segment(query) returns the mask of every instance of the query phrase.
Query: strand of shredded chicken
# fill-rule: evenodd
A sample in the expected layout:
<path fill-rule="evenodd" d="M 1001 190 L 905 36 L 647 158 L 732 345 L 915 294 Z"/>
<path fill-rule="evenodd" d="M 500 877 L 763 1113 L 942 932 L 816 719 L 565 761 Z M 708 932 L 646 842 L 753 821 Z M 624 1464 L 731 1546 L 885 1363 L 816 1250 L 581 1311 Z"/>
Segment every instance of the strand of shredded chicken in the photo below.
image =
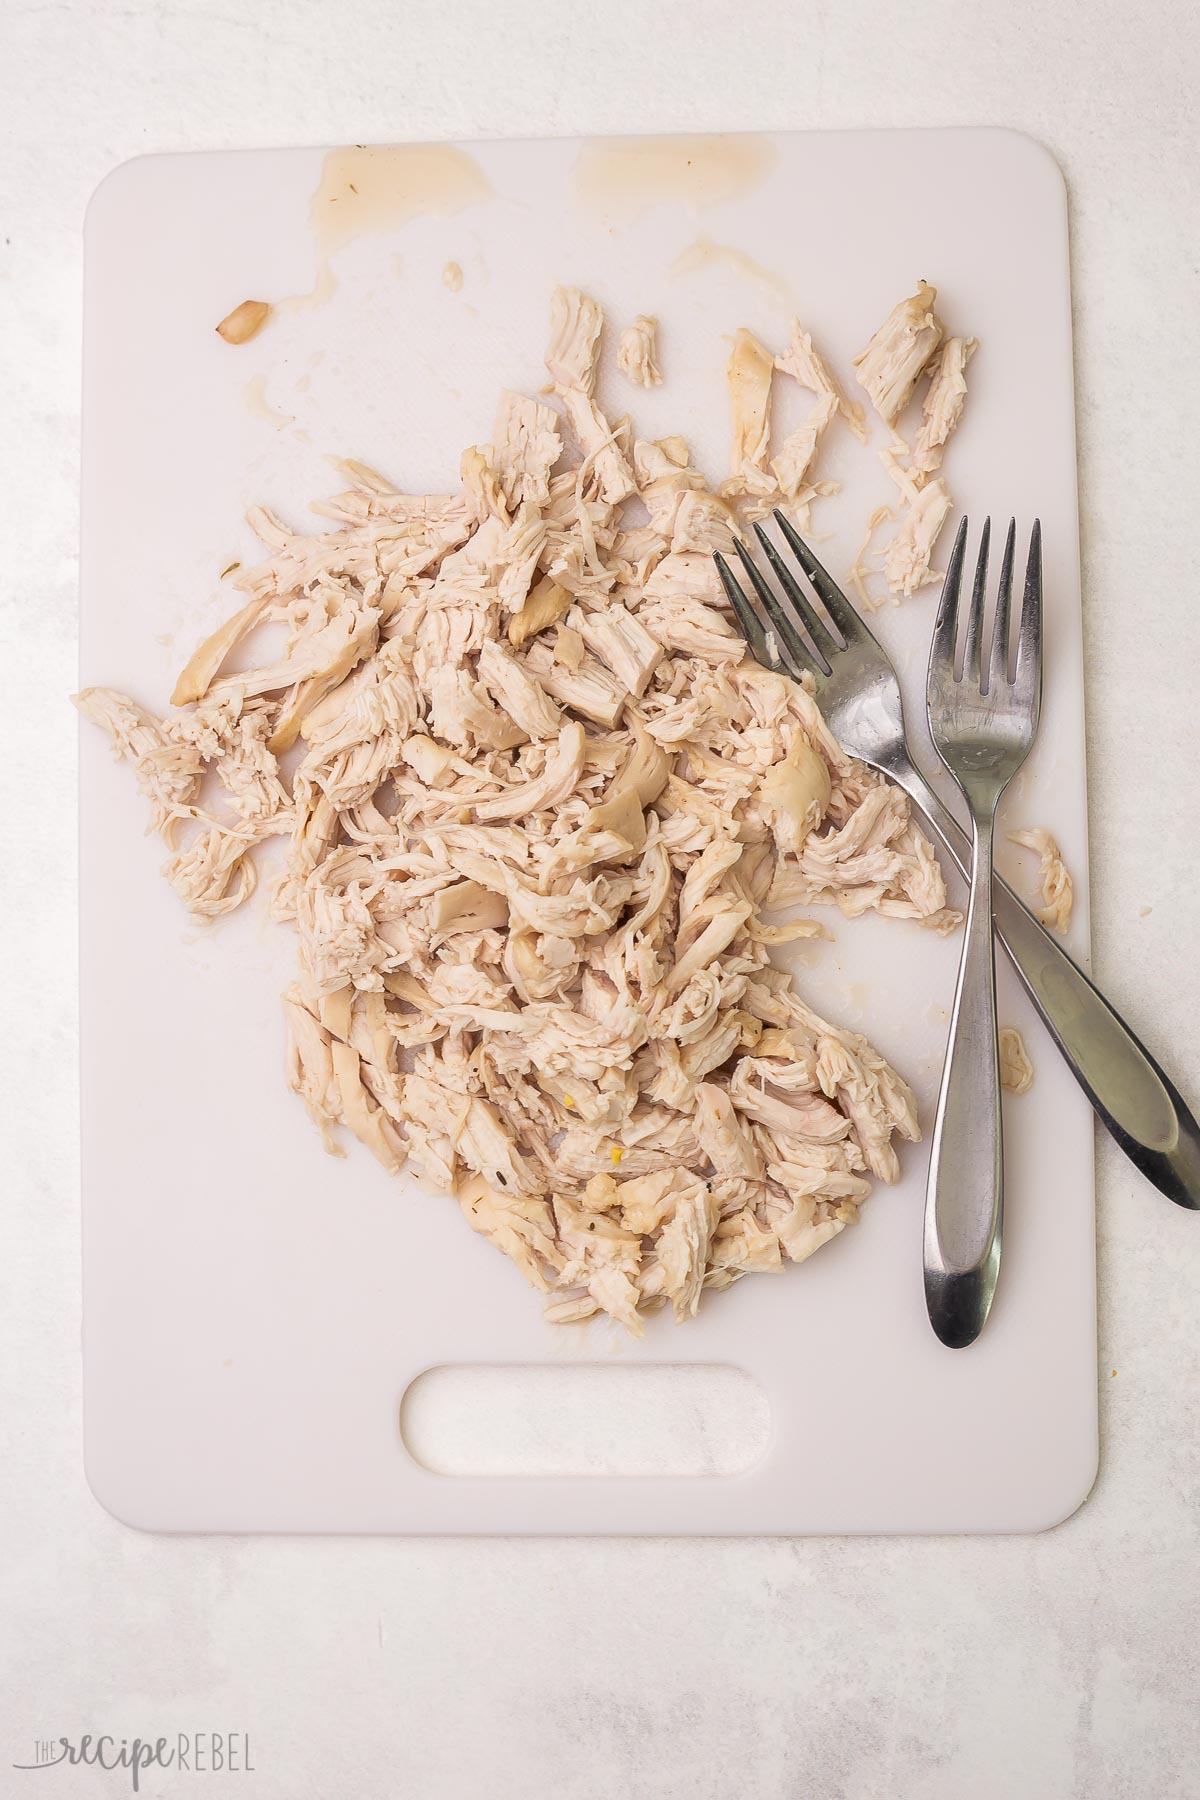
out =
<path fill-rule="evenodd" d="M 876 610 L 884 604 L 884 598 L 873 596 L 867 585 L 866 577 L 872 571 L 867 559 L 876 531 L 881 524 L 894 518 L 890 507 L 880 505 L 868 518 L 860 546 L 848 572 L 848 580 L 863 607 L 869 610 Z"/>
<path fill-rule="evenodd" d="M 901 791 L 840 751 L 808 690 L 747 661 L 711 559 L 738 528 L 677 437 L 645 442 L 601 412 L 594 393 L 601 310 L 575 289 L 556 291 L 548 362 L 557 406 L 503 394 L 492 443 L 467 450 L 457 492 L 414 497 L 359 464 L 344 465 L 349 486 L 317 507 L 331 529 L 308 536 L 259 508 L 249 515 L 267 558 L 237 579 L 243 605 L 190 659 L 165 719 L 104 688 L 77 699 L 133 768 L 169 847 L 168 880 L 198 915 L 236 907 L 253 890 L 255 847 L 272 834 L 290 839 L 273 913 L 296 932 L 299 971 L 285 998 L 289 1081 L 331 1147 L 344 1127 L 394 1171 L 411 1158 L 427 1181 L 456 1195 L 470 1224 L 514 1260 L 559 1322 L 606 1311 L 637 1332 L 642 1312 L 665 1303 L 686 1319 L 705 1290 L 803 1259 L 853 1221 L 873 1179 L 897 1175 L 896 1139 L 918 1136 L 911 1092 L 864 1038 L 817 1017 L 770 958 L 771 946 L 819 929 L 808 919 L 770 925 L 763 914 L 799 901 L 947 925 L 942 875 Z M 261 666 L 222 672 L 250 631 L 267 624 L 282 640 Z M 219 776 L 228 808 L 210 814 L 197 801 L 206 770 Z M 747 464 L 758 468 L 764 450 L 753 422 L 741 432 Z M 277 759 L 292 744 L 300 757 L 289 784 Z M 644 522 L 626 526 L 621 509 L 635 498 Z M 564 418 L 581 460 L 564 458 Z"/>
<path fill-rule="evenodd" d="M 862 407 L 849 404 L 799 319 L 793 319 L 785 352 L 775 357 L 745 328 L 736 332 L 727 370 L 732 423 L 731 474 L 721 486 L 720 495 L 740 507 L 741 516 L 747 523 L 764 517 L 775 509 L 785 509 L 801 532 L 809 530 L 812 500 L 838 492 L 837 483 L 814 480 L 813 471 L 820 445 L 834 417 L 840 414 L 861 442 L 867 439 Z M 813 397 L 806 419 L 785 440 L 773 458 L 769 452 L 775 372 L 789 376 Z"/>
<path fill-rule="evenodd" d="M 1064 932 L 1068 928 L 1072 914 L 1074 893 L 1072 879 L 1065 865 L 1058 844 L 1050 833 L 1040 828 L 1008 832 L 1009 841 L 1039 856 L 1042 885 L 1042 904 L 1036 914 L 1044 925 Z"/>

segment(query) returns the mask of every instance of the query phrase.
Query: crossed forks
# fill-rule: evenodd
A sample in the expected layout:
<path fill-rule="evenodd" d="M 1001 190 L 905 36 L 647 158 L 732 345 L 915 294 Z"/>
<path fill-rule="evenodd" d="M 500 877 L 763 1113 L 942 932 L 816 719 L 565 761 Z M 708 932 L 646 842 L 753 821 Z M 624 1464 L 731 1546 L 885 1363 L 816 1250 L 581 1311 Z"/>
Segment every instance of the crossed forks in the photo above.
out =
<path fill-rule="evenodd" d="M 793 564 L 760 523 L 752 528 L 776 583 L 768 580 L 739 539 L 734 545 L 749 583 L 744 589 L 723 554 L 714 555 L 722 583 L 753 657 L 764 666 L 797 679 L 810 677 L 825 719 L 846 752 L 878 769 L 905 790 L 962 874 L 969 880 L 977 831 L 970 838 L 921 773 L 911 753 L 896 670 L 871 630 L 786 517 L 777 510 L 773 516 Z M 1200 1210 L 1200 1127 L 1169 1077 L 1088 976 L 999 877 L 992 891 L 995 930 L 1040 1016 L 1104 1126 L 1143 1174 L 1167 1197 L 1184 1208 Z M 926 1233 L 926 1294 L 935 1331 L 952 1346 L 969 1343 L 983 1324 L 994 1288 L 1000 1237 L 998 1111 L 992 1141 L 987 1108 L 956 1123 L 954 1154 L 947 1160 L 945 1132 L 934 1131 L 942 1147 L 940 1169 L 933 1165 Z M 952 678 L 966 535 L 964 519 L 948 566 L 931 663 L 931 719 L 936 679 Z M 973 656 L 976 687 L 983 681 L 980 652 L 987 546 L 974 581 L 966 656 Z M 1034 528 L 1021 624 L 1028 634 L 1035 615 L 1040 646 L 1041 570 L 1039 530 Z M 1008 594 L 1011 590 L 1013 534 L 1010 530 L 1001 579 L 1007 696 L 994 686 L 992 715 L 1015 698 L 1007 674 Z M 973 1182 L 968 1172 L 966 1125 L 975 1135 Z M 939 1210 L 935 1189 L 940 1181 L 945 1205 Z M 999 680 L 995 650 L 988 671 Z M 801 584 L 802 574 L 823 612 Z"/>

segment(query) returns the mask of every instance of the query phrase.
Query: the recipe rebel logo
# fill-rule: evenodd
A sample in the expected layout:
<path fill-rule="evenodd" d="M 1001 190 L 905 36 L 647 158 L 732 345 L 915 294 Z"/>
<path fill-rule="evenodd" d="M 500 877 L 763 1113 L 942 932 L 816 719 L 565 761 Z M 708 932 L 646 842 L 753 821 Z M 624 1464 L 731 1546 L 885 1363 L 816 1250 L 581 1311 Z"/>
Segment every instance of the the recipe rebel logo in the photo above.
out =
<path fill-rule="evenodd" d="M 35 1740 L 33 1759 L 13 1762 L 12 1768 L 22 1771 L 38 1771 L 57 1767 L 90 1768 L 127 1772 L 133 1793 L 139 1792 L 142 1775 L 149 1770 L 171 1770 L 201 1774 L 255 1773 L 249 1733 L 199 1732 L 152 1739 L 117 1737 L 107 1734 L 84 1734 L 74 1739 L 64 1736 Z"/>

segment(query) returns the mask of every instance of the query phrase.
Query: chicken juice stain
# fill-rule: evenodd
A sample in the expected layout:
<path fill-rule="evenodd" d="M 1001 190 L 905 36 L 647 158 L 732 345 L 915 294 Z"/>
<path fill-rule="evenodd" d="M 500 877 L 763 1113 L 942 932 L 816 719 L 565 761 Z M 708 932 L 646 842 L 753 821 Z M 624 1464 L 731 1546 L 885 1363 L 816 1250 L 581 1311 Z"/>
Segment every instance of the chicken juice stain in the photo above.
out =
<path fill-rule="evenodd" d="M 744 195 L 763 179 L 777 157 L 774 148 L 764 137 L 753 135 L 596 140 L 583 146 L 572 175 L 575 196 L 584 204 L 605 211 L 639 212 L 663 200 L 679 200 L 696 210 Z"/>
<path fill-rule="evenodd" d="M 443 215 L 458 212 L 490 195 L 491 187 L 477 163 L 461 149 L 443 145 L 348 147 L 327 153 L 320 182 L 309 207 L 320 260 L 326 263 L 347 243 L 366 233 L 393 228 L 423 214 Z"/>
<path fill-rule="evenodd" d="M 670 274 L 675 279 L 713 267 L 724 268 L 758 285 L 783 307 L 790 308 L 792 304 L 791 290 L 785 281 L 744 252 L 731 245 L 715 242 L 707 236 L 700 236 L 677 256 L 670 266 Z"/>
<path fill-rule="evenodd" d="M 317 252 L 316 276 L 311 292 L 282 298 L 276 306 L 291 311 L 319 305 L 331 298 L 337 287 L 332 260 L 345 245 L 366 234 L 394 228 L 422 215 L 452 214 L 488 197 L 493 190 L 477 163 L 463 151 L 446 145 L 403 145 L 399 146 L 353 146 L 330 150 L 325 157 L 320 181 L 310 201 L 309 214 Z"/>
<path fill-rule="evenodd" d="M 293 312 L 323 304 L 331 298 L 336 290 L 337 283 L 328 260 L 319 263 L 312 289 L 307 293 L 288 296 L 274 302 L 275 309 L 280 312 Z"/>
<path fill-rule="evenodd" d="M 280 429 L 295 424 L 294 416 L 285 414 L 272 406 L 266 397 L 266 375 L 260 372 L 249 380 L 244 391 L 247 408 L 251 415 Z"/>

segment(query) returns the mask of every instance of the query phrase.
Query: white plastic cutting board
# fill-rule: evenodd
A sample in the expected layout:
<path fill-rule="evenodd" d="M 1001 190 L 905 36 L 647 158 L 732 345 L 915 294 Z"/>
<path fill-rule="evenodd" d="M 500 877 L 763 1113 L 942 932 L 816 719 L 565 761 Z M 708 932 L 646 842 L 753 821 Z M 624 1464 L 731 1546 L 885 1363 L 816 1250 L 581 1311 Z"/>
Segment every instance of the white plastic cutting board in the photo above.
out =
<path fill-rule="evenodd" d="M 329 1159 L 283 1079 L 279 992 L 290 976 L 291 941 L 257 905 L 207 931 L 192 924 L 156 873 L 164 857 L 132 780 L 89 727 L 82 732 L 82 934 L 86 1461 L 95 1494 L 118 1517 L 147 1529 L 247 1531 L 787 1533 L 1034 1530 L 1060 1521 L 1087 1495 L 1097 1463 L 1091 1114 L 1004 971 L 1001 1017 L 1023 1027 L 1038 1072 L 1030 1094 L 1007 1103 L 1008 1206 L 1003 1274 L 990 1327 L 969 1352 L 944 1351 L 925 1322 L 919 1266 L 925 1147 L 906 1150 L 899 1187 L 875 1190 L 857 1227 L 803 1266 L 714 1295 L 684 1329 L 658 1314 L 638 1345 L 607 1325 L 552 1329 L 516 1269 L 467 1228 L 453 1202 L 384 1175 L 362 1149 Z M 499 388 L 538 388 L 551 286 L 570 280 L 598 295 L 616 326 L 642 310 L 660 316 L 665 386 L 636 394 L 606 361 L 600 397 L 612 415 L 632 409 L 640 436 L 683 433 L 714 480 L 726 473 L 726 335 L 742 324 L 780 348 L 795 310 L 839 370 L 918 277 L 936 282 L 947 328 L 979 337 L 967 411 L 945 465 L 952 491 L 968 512 L 1045 521 L 1047 697 L 1037 753 L 1005 804 L 1008 822 L 1050 826 L 1077 879 L 1073 948 L 1086 951 L 1086 864 L 1080 621 L 1066 212 L 1060 173 L 1035 143 L 1009 132 L 925 132 L 605 144 L 505 142 L 340 164 L 312 150 L 146 158 L 116 170 L 87 216 L 82 675 L 163 707 L 182 660 L 231 605 L 217 573 L 259 555 L 241 515 L 256 500 L 303 524 L 305 500 L 337 489 L 328 457 L 354 455 L 418 492 L 452 487 L 463 446 L 488 439 Z M 420 1371 L 445 1364 L 562 1364 L 729 1364 L 758 1378 L 772 1408 L 772 1440 L 759 1465 L 739 1477 L 445 1477 L 417 1465 L 398 1432 L 400 1397 Z M 832 940 L 796 950 L 804 992 L 839 1021 L 859 1025 L 913 1081 L 930 1118 L 958 946 L 899 922 L 831 918 Z M 834 428 L 821 469 L 844 487 L 817 515 L 827 561 L 844 573 L 871 510 L 891 496 L 873 450 Z M 918 710 L 933 590 L 879 618 Z M 212 326 L 243 298 L 299 296 L 248 346 L 227 347 Z"/>

